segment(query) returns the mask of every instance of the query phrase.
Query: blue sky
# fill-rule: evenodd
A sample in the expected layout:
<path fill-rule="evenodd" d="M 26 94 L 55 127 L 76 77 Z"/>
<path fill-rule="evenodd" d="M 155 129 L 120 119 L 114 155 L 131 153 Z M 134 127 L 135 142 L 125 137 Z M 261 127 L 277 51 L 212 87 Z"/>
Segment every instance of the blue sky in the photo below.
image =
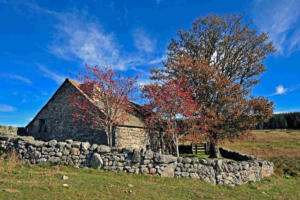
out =
<path fill-rule="evenodd" d="M 268 32 L 278 51 L 266 59 L 267 72 L 261 76 L 261 81 L 253 90 L 253 94 L 267 97 L 275 103 L 275 112 L 285 112 L 300 111 L 300 0 L 280 0 L 276 1 L 266 0 L 241 1 L 199 0 L 127 0 L 73 0 L 55 1 L 51 0 L 35 1 L 20 1 L 0 0 L 0 115 L 0 124 L 19 126 L 25 126 L 49 99 L 66 77 L 83 70 L 85 63 L 92 65 L 109 65 L 116 70 L 129 76 L 140 75 L 139 84 L 146 84 L 149 80 L 149 68 L 161 66 L 161 61 L 165 58 L 167 46 L 171 38 L 176 38 L 177 29 L 189 29 L 192 23 L 197 17 L 206 16 L 212 13 L 229 15 L 235 13 L 244 15 L 246 22 L 252 22 L 252 27 L 258 30 Z"/>

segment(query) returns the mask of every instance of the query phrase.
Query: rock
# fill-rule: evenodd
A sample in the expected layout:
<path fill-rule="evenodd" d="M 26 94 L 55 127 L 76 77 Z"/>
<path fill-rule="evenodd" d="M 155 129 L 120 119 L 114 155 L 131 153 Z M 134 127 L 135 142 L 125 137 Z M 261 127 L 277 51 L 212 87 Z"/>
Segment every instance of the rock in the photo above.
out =
<path fill-rule="evenodd" d="M 57 157 L 61 157 L 62 155 L 62 153 L 61 152 L 57 152 L 56 155 Z"/>
<path fill-rule="evenodd" d="M 30 145 L 31 144 L 36 147 L 40 147 L 44 145 L 44 142 L 42 141 L 32 140 L 34 141 L 30 141 Z"/>
<path fill-rule="evenodd" d="M 90 143 L 88 142 L 82 142 L 81 144 L 81 148 L 83 151 L 87 151 L 89 149 L 90 145 Z"/>
<path fill-rule="evenodd" d="M 36 161 L 37 165 L 39 163 L 47 162 L 48 161 L 44 158 L 39 158 L 41 159 L 37 159 Z"/>
<path fill-rule="evenodd" d="M 190 173 L 190 177 L 193 179 L 199 179 L 199 177 L 197 173 Z"/>
<path fill-rule="evenodd" d="M 64 141 L 67 143 L 70 144 L 74 143 L 73 142 L 73 140 L 72 139 L 68 139 Z"/>
<path fill-rule="evenodd" d="M 56 144 L 56 148 L 57 147 L 61 149 L 65 147 L 66 146 L 66 142 L 59 142 Z"/>
<path fill-rule="evenodd" d="M 68 180 L 70 178 L 68 176 L 64 175 L 62 176 L 62 180 Z"/>
<path fill-rule="evenodd" d="M 79 155 L 80 153 L 79 149 L 77 148 L 72 148 L 71 151 L 72 155 Z"/>
<path fill-rule="evenodd" d="M 141 168 L 141 173 L 144 174 L 148 174 L 149 172 L 148 168 Z"/>
<path fill-rule="evenodd" d="M 50 140 L 48 143 L 49 146 L 54 147 L 56 146 L 57 142 L 56 140 Z"/>
<path fill-rule="evenodd" d="M 184 157 L 182 161 L 182 163 L 189 164 L 192 162 L 192 159 L 187 157 Z"/>
<path fill-rule="evenodd" d="M 90 148 L 91 151 L 95 151 L 93 150 L 97 149 L 98 145 L 97 144 L 93 144 Z"/>
<path fill-rule="evenodd" d="M 67 184 L 63 184 L 63 187 L 69 187 L 69 185 Z"/>
<path fill-rule="evenodd" d="M 151 150 L 147 150 L 145 153 L 144 159 L 147 160 L 149 160 L 153 158 L 154 154 Z"/>
<path fill-rule="evenodd" d="M 156 173 L 156 168 L 150 168 L 149 173 L 153 175 L 157 174 Z"/>
<path fill-rule="evenodd" d="M 135 149 L 132 156 L 132 162 L 135 163 L 139 163 L 141 160 L 141 154 L 139 150 Z"/>
<path fill-rule="evenodd" d="M 76 148 L 80 148 L 81 144 L 80 142 L 76 141 L 72 143 L 72 147 Z"/>
<path fill-rule="evenodd" d="M 103 145 L 99 145 L 97 148 L 97 152 L 100 153 L 107 153 L 111 152 L 111 148 L 109 146 Z"/>
<path fill-rule="evenodd" d="M 155 158 L 155 160 L 157 163 L 166 164 L 177 162 L 177 157 L 170 155 L 157 154 Z"/>
<path fill-rule="evenodd" d="M 101 168 L 103 164 L 103 160 L 101 158 L 100 154 L 96 153 L 94 153 L 91 159 L 91 167 L 96 168 Z"/>
<path fill-rule="evenodd" d="M 161 173 L 161 177 L 174 177 L 174 166 L 172 165 L 167 165 L 163 171 Z"/>
<path fill-rule="evenodd" d="M 133 186 L 133 185 L 129 183 L 128 186 L 128 187 L 132 188 Z"/>

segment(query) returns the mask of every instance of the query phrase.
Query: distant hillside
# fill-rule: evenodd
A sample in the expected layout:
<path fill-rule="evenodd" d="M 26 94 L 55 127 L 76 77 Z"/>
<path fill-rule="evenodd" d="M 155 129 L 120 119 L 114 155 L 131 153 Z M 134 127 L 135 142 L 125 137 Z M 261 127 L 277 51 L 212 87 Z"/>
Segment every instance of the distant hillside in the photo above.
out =
<path fill-rule="evenodd" d="M 274 114 L 273 116 L 268 122 L 264 123 L 262 122 L 257 125 L 257 129 L 300 129 L 300 112 L 293 112 L 291 113 L 286 113 Z"/>
<path fill-rule="evenodd" d="M 17 134 L 18 128 L 12 126 L 8 126 L 0 125 L 0 135 L 3 134 Z"/>

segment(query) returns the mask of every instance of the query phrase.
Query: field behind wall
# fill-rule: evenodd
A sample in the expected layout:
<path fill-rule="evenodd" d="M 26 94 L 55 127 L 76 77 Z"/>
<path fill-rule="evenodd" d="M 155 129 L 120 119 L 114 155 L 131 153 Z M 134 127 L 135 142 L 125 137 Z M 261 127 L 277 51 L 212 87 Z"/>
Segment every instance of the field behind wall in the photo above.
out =
<path fill-rule="evenodd" d="M 62 166 L 51 166 L 47 164 L 41 165 L 22 165 L 18 163 L 15 155 L 11 155 L 9 159 L 3 159 L 7 156 L 3 154 L 0 163 L 0 199 L 99 199 L 300 199 L 300 131 L 292 130 L 265 130 L 261 131 L 254 131 L 248 137 L 232 142 L 225 142 L 222 146 L 249 154 L 253 154 L 258 157 L 273 161 L 275 164 L 275 175 L 264 179 L 260 182 L 250 183 L 240 186 L 233 187 L 229 186 L 216 186 L 197 180 L 187 179 L 181 178 L 177 179 L 119 173 L 84 168 L 80 169 Z M 67 180 L 62 179 L 63 175 L 68 176 Z"/>

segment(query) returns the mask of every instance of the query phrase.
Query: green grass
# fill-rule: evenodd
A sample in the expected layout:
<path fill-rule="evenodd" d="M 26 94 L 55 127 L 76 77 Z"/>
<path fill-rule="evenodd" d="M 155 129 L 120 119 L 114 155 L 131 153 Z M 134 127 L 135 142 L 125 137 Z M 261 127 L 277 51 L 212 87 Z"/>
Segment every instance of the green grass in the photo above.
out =
<path fill-rule="evenodd" d="M 200 158 L 208 158 L 209 156 L 209 155 L 202 153 L 198 153 L 196 154 L 180 154 L 181 157 L 185 157 Z"/>
<path fill-rule="evenodd" d="M 253 132 L 253 137 L 242 141 L 236 141 L 233 143 L 226 143 L 222 146 L 248 153 L 252 152 L 257 156 L 274 161 L 276 166 L 276 174 L 270 177 L 265 178 L 258 182 L 253 182 L 240 186 L 233 187 L 229 186 L 212 185 L 198 180 L 179 178 L 162 178 L 155 176 L 146 176 L 133 174 L 119 173 L 86 168 L 78 169 L 70 167 L 43 165 L 21 165 L 13 158 L 6 160 L 0 160 L 0 199 L 70 199 L 74 200 L 79 199 L 184 199 L 300 199 L 300 177 L 292 174 L 300 172 L 299 158 L 297 152 L 299 147 L 295 147 L 294 142 L 300 136 L 300 132 L 293 132 L 288 135 L 271 131 L 267 133 L 263 132 Z M 62 175 L 66 175 L 70 178 L 67 180 L 62 180 Z M 68 184 L 69 187 L 64 187 L 63 184 Z M 288 156 L 282 157 L 285 152 Z M 278 154 L 283 149 L 283 154 Z M 127 185 L 132 183 L 133 187 Z M 293 145 L 289 145 L 290 141 Z"/>

